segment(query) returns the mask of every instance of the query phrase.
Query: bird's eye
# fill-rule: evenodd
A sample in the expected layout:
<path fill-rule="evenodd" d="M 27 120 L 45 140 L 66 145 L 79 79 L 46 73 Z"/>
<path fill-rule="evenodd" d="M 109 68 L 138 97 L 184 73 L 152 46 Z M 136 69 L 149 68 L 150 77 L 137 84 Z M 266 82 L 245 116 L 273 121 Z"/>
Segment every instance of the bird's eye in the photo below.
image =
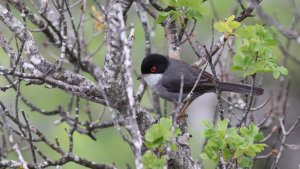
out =
<path fill-rule="evenodd" d="M 152 66 L 150 69 L 151 73 L 155 73 L 157 69 L 156 66 Z"/>

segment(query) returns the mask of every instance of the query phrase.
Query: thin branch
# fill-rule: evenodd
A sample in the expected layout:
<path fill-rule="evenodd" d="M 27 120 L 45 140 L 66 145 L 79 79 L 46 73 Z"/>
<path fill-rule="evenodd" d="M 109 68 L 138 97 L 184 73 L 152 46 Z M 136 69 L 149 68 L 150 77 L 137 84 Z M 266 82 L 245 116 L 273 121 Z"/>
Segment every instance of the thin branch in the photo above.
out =
<path fill-rule="evenodd" d="M 23 110 L 21 111 L 27 127 L 28 135 L 28 140 L 30 147 L 31 152 L 32 154 L 33 162 L 36 163 L 37 163 L 37 160 L 35 152 L 33 143 L 32 136 L 28 120 L 26 116 L 24 111 Z"/>

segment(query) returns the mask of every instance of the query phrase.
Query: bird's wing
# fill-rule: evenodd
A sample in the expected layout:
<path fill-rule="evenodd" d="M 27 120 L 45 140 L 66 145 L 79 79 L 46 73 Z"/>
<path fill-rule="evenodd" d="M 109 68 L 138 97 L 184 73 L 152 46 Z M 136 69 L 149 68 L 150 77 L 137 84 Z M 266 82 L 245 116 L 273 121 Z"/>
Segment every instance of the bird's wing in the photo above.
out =
<path fill-rule="evenodd" d="M 171 60 L 172 63 L 168 66 L 170 66 L 166 72 L 165 72 L 162 84 L 168 91 L 173 92 L 178 92 L 180 91 L 181 81 L 181 77 L 183 74 L 183 91 L 186 92 L 190 92 L 194 86 L 201 71 L 200 69 L 193 68 L 193 67 L 185 63 L 175 60 Z M 204 71 L 199 82 L 195 90 L 196 91 L 200 90 L 200 91 L 213 86 L 213 80 L 212 75 Z"/>

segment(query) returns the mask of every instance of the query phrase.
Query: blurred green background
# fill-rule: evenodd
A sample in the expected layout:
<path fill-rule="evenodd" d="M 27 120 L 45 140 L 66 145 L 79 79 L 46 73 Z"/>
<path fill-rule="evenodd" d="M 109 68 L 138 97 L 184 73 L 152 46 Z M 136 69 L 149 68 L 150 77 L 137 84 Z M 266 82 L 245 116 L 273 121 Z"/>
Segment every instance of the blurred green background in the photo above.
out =
<path fill-rule="evenodd" d="M 125 143 L 118 132 L 115 128 L 100 129 L 95 142 L 87 136 L 75 133 L 74 138 L 74 154 L 99 163 L 107 163 L 114 164 L 120 168 L 126 168 L 126 163 L 134 167 L 134 162 L 133 155 L 128 144 Z M 68 102 L 69 95 L 59 89 L 47 89 L 45 85 L 37 86 L 25 86 L 23 81 L 21 88 L 21 94 L 36 105 L 47 110 L 52 110 L 61 104 L 66 110 Z M 20 109 L 25 111 L 32 125 L 44 132 L 48 139 L 54 142 L 57 137 L 61 145 L 67 150 L 68 142 L 67 131 L 64 129 L 69 129 L 69 126 L 65 124 L 55 125 L 54 123 L 60 116 L 44 116 L 36 112 L 33 112 L 20 101 Z M 132 56 L 134 64 L 134 70 L 139 74 L 140 64 L 144 56 L 144 52 L 145 42 L 143 28 L 136 14 L 134 4 L 131 8 L 128 16 L 127 25 L 133 23 L 135 30 L 135 38 L 132 50 Z M 286 1 L 278 0 L 263 0 L 262 5 L 263 9 L 269 14 L 275 18 L 284 26 L 289 27 L 292 21 L 292 12 L 290 4 Z M 299 97 L 300 93 L 297 88 L 300 84 L 298 65 L 288 61 L 288 67 L 292 81 L 291 91 L 289 102 L 289 119 L 286 120 L 289 125 L 299 114 Z M 204 4 L 210 11 L 209 15 L 198 21 L 195 33 L 195 39 L 204 44 L 210 45 L 211 31 L 211 22 L 212 18 L 216 18 L 212 11 L 212 3 L 209 1 Z M 193 158 L 197 160 L 201 151 L 201 146 L 202 142 L 200 125 L 202 118 L 211 118 L 214 112 L 206 112 L 208 116 L 200 117 L 193 120 L 197 122 L 188 123 L 189 130 L 193 136 L 190 142 Z M 41 54 L 46 58 L 53 63 L 59 54 L 59 49 L 55 48 L 50 45 L 46 47 L 42 44 L 48 40 L 40 33 L 33 33 L 35 40 L 39 44 Z M 152 37 L 153 47 L 152 52 L 167 54 L 167 48 L 164 30 L 160 25 L 156 25 L 154 37 Z M 231 15 L 234 8 L 237 5 L 234 0 L 214 0 L 213 3 L 219 17 L 216 20 L 225 18 Z M 300 163 L 297 152 L 285 151 L 283 157 L 279 166 L 287 168 L 297 168 Z M 88 19 L 84 26 L 85 35 L 88 39 L 93 34 L 97 33 L 94 26 L 94 22 L 89 16 L 94 1 L 88 1 L 86 16 Z M 5 92 L 0 92 L 0 98 L 5 104 L 9 108 L 14 112 L 13 108 L 15 103 L 15 93 L 12 89 Z M 97 104 L 91 103 L 91 107 L 92 115 L 96 118 L 105 110 L 103 121 L 110 120 L 112 117 L 111 112 L 107 111 L 103 106 Z M 182 48 L 182 60 L 191 63 L 197 59 L 187 42 Z M 278 81 L 272 79 L 270 75 L 266 74 L 266 79 L 262 82 L 264 87 L 267 92 L 272 90 L 276 91 L 278 88 Z M 88 52 L 91 53 L 103 42 L 104 32 L 95 36 L 88 45 Z M 101 67 L 103 64 L 105 53 L 105 46 L 93 57 L 93 61 Z M 50 150 L 42 144 L 38 144 L 39 148 L 46 154 L 54 159 L 59 157 L 56 153 Z M 88 118 L 84 112 L 86 101 L 81 98 L 80 105 L 80 120 L 83 121 Z M 1 48 L 0 50 L 0 65 L 9 66 L 9 59 Z M 152 92 L 147 91 L 143 99 L 141 104 L 150 108 L 151 104 L 150 93 Z M 289 51 L 296 56 L 300 51 L 299 44 L 291 43 L 291 47 Z M 244 24 L 263 23 L 256 17 L 245 19 Z M 11 33 L 1 21 L 0 27 L 5 33 L 7 39 L 13 37 Z M 72 10 L 76 23 L 78 23 L 80 14 L 79 6 Z M 65 168 L 85 168 L 74 164 L 70 163 L 62 167 Z M 31 154 L 29 149 L 23 152 L 27 160 L 31 161 Z M 4 77 L 0 76 L 0 86 L 4 86 L 8 84 Z M 214 168 L 211 162 L 205 162 L 205 168 Z M 15 10 L 11 7 L 13 13 L 21 20 L 20 13 Z M 283 57 L 279 50 L 275 49 L 280 61 Z M 284 45 L 285 41 L 281 35 L 276 35 Z M 9 154 L 9 158 L 16 159 L 14 152 Z M 154 19 L 148 17 L 152 26 L 155 25 Z M 135 90 L 138 86 L 140 81 L 135 81 Z M 27 22 L 28 27 L 34 29 L 33 25 Z M 199 113 L 202 112 L 203 107 L 198 108 Z M 67 64 L 65 64 L 66 69 L 71 67 Z M 170 103 L 168 107 L 170 111 L 172 106 Z M 216 32 L 216 39 L 220 35 Z M 11 44 L 15 44 L 13 38 Z M 214 106 L 214 101 L 213 103 L 208 106 Z M 291 138 L 294 144 L 297 143 Z M 296 131 L 299 132 L 299 126 Z"/>

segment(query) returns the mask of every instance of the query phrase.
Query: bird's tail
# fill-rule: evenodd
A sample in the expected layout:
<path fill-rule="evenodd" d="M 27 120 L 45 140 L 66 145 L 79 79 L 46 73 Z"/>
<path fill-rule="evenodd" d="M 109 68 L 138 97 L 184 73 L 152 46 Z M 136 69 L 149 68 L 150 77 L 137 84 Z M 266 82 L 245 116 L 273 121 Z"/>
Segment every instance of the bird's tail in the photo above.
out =
<path fill-rule="evenodd" d="M 222 82 L 219 85 L 219 89 L 222 91 L 227 91 L 239 93 L 250 94 L 251 90 L 251 86 L 249 85 L 242 84 L 238 84 Z M 264 89 L 256 87 L 253 87 L 253 94 L 256 95 L 262 95 L 264 93 Z"/>

